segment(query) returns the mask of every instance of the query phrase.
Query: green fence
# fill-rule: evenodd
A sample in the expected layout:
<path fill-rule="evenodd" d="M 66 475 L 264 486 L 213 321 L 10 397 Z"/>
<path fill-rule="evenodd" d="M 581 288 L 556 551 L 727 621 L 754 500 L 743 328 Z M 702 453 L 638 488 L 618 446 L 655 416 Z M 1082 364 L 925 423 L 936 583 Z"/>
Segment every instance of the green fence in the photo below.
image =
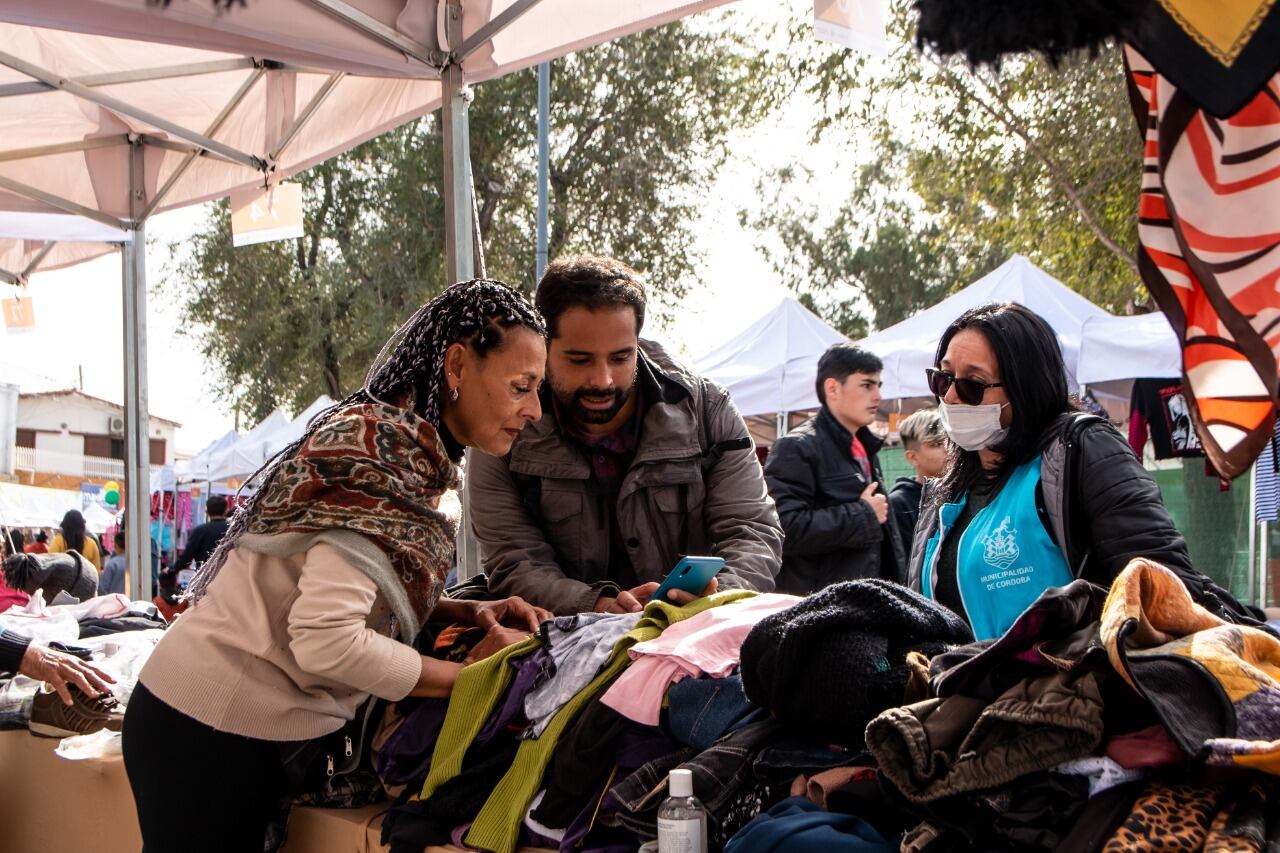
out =
<path fill-rule="evenodd" d="M 1161 491 L 1164 502 L 1178 529 L 1187 539 L 1190 555 L 1196 568 L 1243 600 L 1248 596 L 1249 482 L 1246 476 L 1234 482 L 1228 491 L 1220 492 L 1217 478 L 1205 476 L 1203 459 L 1188 459 L 1178 467 L 1150 471 Z M 878 456 L 889 488 L 897 478 L 915 475 L 899 447 L 885 447 Z"/>

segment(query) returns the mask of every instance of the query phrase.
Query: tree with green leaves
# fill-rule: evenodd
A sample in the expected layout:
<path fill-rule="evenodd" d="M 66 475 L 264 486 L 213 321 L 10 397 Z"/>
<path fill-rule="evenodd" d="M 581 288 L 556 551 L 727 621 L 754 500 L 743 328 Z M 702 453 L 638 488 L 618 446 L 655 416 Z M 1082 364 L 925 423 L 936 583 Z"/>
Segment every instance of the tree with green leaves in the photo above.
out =
<path fill-rule="evenodd" d="M 204 230 L 174 253 L 180 259 L 162 295 L 180 301 L 186 326 L 215 372 L 219 393 L 254 422 L 282 403 L 299 409 L 323 392 L 338 399 L 360 386 L 367 365 L 397 323 L 450 282 L 445 281 L 441 127 L 436 114 L 373 140 L 295 177 L 304 190 L 305 236 L 297 240 L 233 249 L 226 203 L 217 205 Z M 572 54 L 553 63 L 550 153 L 549 254 L 589 251 L 618 256 L 644 273 L 656 294 L 675 299 L 690 283 L 698 262 L 692 228 L 699 204 L 727 153 L 730 132 L 755 124 L 768 110 L 778 92 L 765 60 L 741 32 L 707 34 L 681 22 Z M 532 69 L 478 85 L 469 109 L 471 154 L 481 241 L 488 275 L 530 290 L 534 284 L 536 78 Z"/>
<path fill-rule="evenodd" d="M 805 24 L 792 27 L 792 72 L 822 107 L 814 136 L 869 140 L 874 153 L 855 171 L 852 192 L 832 217 L 804 202 L 805 175 L 797 170 L 764 179 L 760 190 L 775 197 L 764 213 L 743 214 L 743 220 L 765 233 L 783 235 L 786 252 L 772 251 L 772 261 L 784 278 L 849 331 L 892 325 L 967 284 L 1018 252 L 1102 307 L 1120 312 L 1145 299 L 1136 270 L 1136 207 L 1141 171 L 1141 147 L 1135 133 L 1118 49 L 1072 58 L 1055 68 L 1035 56 L 1010 60 L 997 73 L 920 53 L 912 44 L 911 11 L 895 2 L 894 34 L 900 46 L 884 64 L 828 45 L 816 45 Z M 856 301 L 831 299 L 836 285 L 856 288 Z M 862 306 L 870 306 L 871 318 L 862 317 Z"/>

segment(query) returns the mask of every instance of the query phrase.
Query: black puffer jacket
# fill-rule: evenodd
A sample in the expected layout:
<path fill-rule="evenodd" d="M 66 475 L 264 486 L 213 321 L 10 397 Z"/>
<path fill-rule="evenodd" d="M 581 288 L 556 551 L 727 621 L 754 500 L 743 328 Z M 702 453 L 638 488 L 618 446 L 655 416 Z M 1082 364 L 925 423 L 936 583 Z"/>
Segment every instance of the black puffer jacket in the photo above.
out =
<path fill-rule="evenodd" d="M 879 524 L 870 505 L 860 498 L 868 483 L 851 455 L 852 434 L 825 410 L 776 441 L 765 465 L 765 478 L 785 533 L 782 570 L 775 585 L 778 592 L 805 595 L 841 581 L 876 578 L 902 582 L 906 554 L 891 512 L 887 524 Z M 879 494 L 888 496 L 877 455 L 883 442 L 866 428 L 857 433 L 870 458 L 873 479 L 880 485 Z"/>
<path fill-rule="evenodd" d="M 1037 502 L 1045 527 L 1064 553 L 1074 576 L 1107 588 L 1134 557 L 1143 557 L 1166 566 L 1181 578 L 1195 600 L 1220 617 L 1232 622 L 1251 621 L 1262 615 L 1238 602 L 1232 595 L 1192 567 L 1185 540 L 1177 530 L 1162 501 L 1158 487 L 1123 437 L 1107 422 L 1093 415 L 1065 414 L 1052 426 L 1043 452 Z M 907 581 L 914 590 L 920 591 L 925 545 L 936 532 L 938 518 L 935 480 L 926 485 L 910 556 Z"/>

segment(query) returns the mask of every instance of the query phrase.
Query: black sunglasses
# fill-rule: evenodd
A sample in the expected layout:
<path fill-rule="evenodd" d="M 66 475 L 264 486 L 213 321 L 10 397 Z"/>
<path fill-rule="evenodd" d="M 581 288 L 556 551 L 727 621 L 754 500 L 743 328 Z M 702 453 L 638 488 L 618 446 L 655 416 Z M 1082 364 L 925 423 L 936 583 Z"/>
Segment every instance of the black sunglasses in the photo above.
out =
<path fill-rule="evenodd" d="M 978 405 L 982 403 L 986 390 L 990 388 L 1003 387 L 1003 383 L 985 383 L 975 379 L 965 378 L 958 378 L 952 374 L 939 370 L 930 368 L 925 370 L 929 387 L 932 393 L 939 398 L 943 398 L 954 385 L 959 401 L 967 405 Z"/>

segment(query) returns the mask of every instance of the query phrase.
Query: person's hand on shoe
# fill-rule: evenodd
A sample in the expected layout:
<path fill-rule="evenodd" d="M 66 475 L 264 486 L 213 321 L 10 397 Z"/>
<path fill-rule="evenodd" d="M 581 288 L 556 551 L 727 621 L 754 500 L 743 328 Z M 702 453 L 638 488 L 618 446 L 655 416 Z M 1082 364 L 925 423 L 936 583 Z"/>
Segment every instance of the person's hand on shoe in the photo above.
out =
<path fill-rule="evenodd" d="M 475 626 L 487 629 L 498 625 L 536 632 L 541 622 L 554 618 L 551 612 L 533 605 L 518 596 L 493 601 L 481 602 L 476 603 Z"/>
<path fill-rule="evenodd" d="M 47 683 L 56 691 L 67 706 L 74 702 L 67 684 L 73 684 L 91 698 L 110 691 L 110 684 L 115 683 L 115 679 L 104 671 L 72 655 L 58 652 L 43 646 L 31 644 L 22 658 L 19 673 L 29 678 Z"/>

